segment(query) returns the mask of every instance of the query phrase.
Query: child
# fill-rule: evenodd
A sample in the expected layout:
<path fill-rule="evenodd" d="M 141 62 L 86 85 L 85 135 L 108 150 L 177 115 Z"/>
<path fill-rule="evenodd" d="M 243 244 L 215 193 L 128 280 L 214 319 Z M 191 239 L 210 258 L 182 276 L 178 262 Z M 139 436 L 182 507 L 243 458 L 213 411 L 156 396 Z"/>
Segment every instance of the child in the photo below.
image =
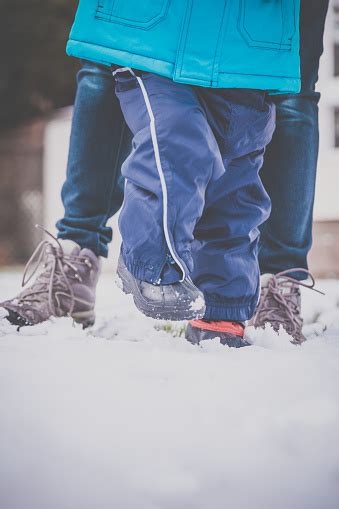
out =
<path fill-rule="evenodd" d="M 292 0 L 214 0 L 212 10 L 208 1 L 144 1 L 81 0 L 68 45 L 68 54 L 113 66 L 117 93 L 125 119 L 134 135 L 132 152 L 123 165 L 122 172 L 126 180 L 125 199 L 120 218 L 120 227 L 123 240 L 118 270 L 125 291 L 133 294 L 136 306 L 148 316 L 173 320 L 192 319 L 187 330 L 187 338 L 194 343 L 216 336 L 232 347 L 247 344 L 243 338 L 244 322 L 253 316 L 258 300 L 260 288 L 257 255 L 258 227 L 270 214 L 270 202 L 259 177 L 264 151 L 274 131 L 274 108 L 265 91 L 299 92 L 299 45 L 298 26 L 299 4 Z"/>
<path fill-rule="evenodd" d="M 229 344 L 241 346 L 244 327 L 242 323 L 254 314 L 259 295 L 259 271 L 257 259 L 258 227 L 269 216 L 270 202 L 258 175 L 263 159 L 264 148 L 270 140 L 274 129 L 274 109 L 262 90 L 200 88 L 175 82 L 162 76 L 118 68 L 114 73 L 117 81 L 116 90 L 126 120 L 134 135 L 134 150 L 121 168 L 126 180 L 125 199 L 120 218 L 120 228 L 123 241 L 118 273 L 123 282 L 125 291 L 133 294 L 136 305 L 145 314 L 155 318 L 183 320 L 199 316 L 205 319 L 192 321 L 187 328 L 187 338 L 196 342 L 216 335 Z"/>
<path fill-rule="evenodd" d="M 195 342 L 217 336 L 231 346 L 243 346 L 243 322 L 253 315 L 259 295 L 259 272 L 257 262 L 258 227 L 269 215 L 270 204 L 258 175 L 265 147 L 271 138 L 274 126 L 274 110 L 265 91 L 283 93 L 299 91 L 299 4 L 293 0 L 213 0 L 213 10 L 207 0 L 124 0 L 81 0 L 68 46 L 69 54 L 109 66 L 113 64 L 117 93 L 126 119 L 134 135 L 133 150 L 122 168 L 126 181 L 125 200 L 120 221 L 123 243 L 118 272 L 126 291 L 133 293 L 136 305 L 146 314 L 156 317 L 175 319 L 204 318 L 190 321 L 187 331 L 188 339 Z M 87 307 L 93 313 L 93 298 Z"/>

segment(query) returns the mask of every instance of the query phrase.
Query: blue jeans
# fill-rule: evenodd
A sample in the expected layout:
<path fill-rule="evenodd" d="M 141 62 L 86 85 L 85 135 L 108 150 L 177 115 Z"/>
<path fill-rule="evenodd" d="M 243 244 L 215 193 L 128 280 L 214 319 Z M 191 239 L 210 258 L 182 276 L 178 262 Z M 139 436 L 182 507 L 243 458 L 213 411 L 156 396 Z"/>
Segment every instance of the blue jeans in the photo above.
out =
<path fill-rule="evenodd" d="M 110 71 L 107 67 L 84 61 L 82 68 L 78 73 L 77 80 L 78 84 L 73 116 L 66 180 L 62 189 L 62 198 L 65 211 L 64 216 L 57 222 L 58 237 L 62 239 L 72 239 L 82 247 L 87 247 L 100 256 L 108 257 L 108 246 L 112 239 L 112 230 L 107 226 L 107 222 L 121 207 L 123 200 L 123 181 L 120 170 L 122 163 L 129 153 L 131 146 L 131 134 L 124 121 L 120 106 L 115 94 L 115 84 Z"/>
<path fill-rule="evenodd" d="M 277 128 L 267 152 L 261 176 L 272 201 L 272 215 L 263 228 L 259 257 L 261 272 L 278 272 L 287 268 L 307 267 L 307 256 L 312 240 L 312 218 L 318 149 L 318 107 L 319 95 L 315 91 L 322 45 L 324 24 L 329 0 L 301 0 L 301 48 L 302 93 L 297 96 L 277 96 L 275 100 L 277 111 Z M 78 87 L 75 105 L 66 182 L 63 187 L 62 196 L 65 209 L 64 217 L 57 223 L 60 238 L 73 239 L 83 247 L 88 247 L 98 255 L 107 256 L 108 245 L 112 237 L 111 229 L 106 226 L 107 219 L 119 209 L 122 203 L 123 193 L 121 186 L 120 167 L 131 146 L 131 135 L 124 122 L 119 103 L 114 93 L 114 83 L 109 68 L 86 62 L 78 75 Z M 302 273 L 295 276 L 304 277 Z"/>
<path fill-rule="evenodd" d="M 301 94 L 295 95 L 275 96 L 274 101 L 276 105 L 276 129 L 271 144 L 268 146 L 260 176 L 272 201 L 272 211 L 270 217 L 261 229 L 261 238 L 259 254 L 261 273 L 277 273 L 285 269 L 302 268 L 307 269 L 307 256 L 312 244 L 312 222 L 319 140 L 318 121 L 318 103 L 321 95 L 314 90 L 318 77 L 319 62 L 323 49 L 323 38 L 324 26 L 329 0 L 301 0 L 301 65 L 302 87 Z M 305 273 L 295 271 L 293 275 L 299 280 L 306 278 Z"/>

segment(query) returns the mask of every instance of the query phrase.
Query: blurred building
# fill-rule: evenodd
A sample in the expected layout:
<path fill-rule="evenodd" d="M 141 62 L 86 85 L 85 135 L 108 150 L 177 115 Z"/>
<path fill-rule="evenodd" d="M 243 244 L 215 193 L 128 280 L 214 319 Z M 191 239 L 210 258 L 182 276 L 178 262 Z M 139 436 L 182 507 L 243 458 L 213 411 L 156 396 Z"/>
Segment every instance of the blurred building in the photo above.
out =
<path fill-rule="evenodd" d="M 337 195 L 337 190 L 339 187 L 339 0 L 333 0 L 326 27 L 324 46 L 324 54 L 321 61 L 321 70 L 318 88 L 322 94 L 320 106 L 320 141 L 321 145 L 319 161 L 319 174 L 317 186 L 317 199 L 315 211 L 315 219 L 320 220 L 339 220 L 339 201 Z"/>
<path fill-rule="evenodd" d="M 46 121 L 39 118 L 19 128 L 13 128 L 1 133 L 0 142 L 0 266 L 24 262 L 32 251 L 41 237 L 41 232 L 35 229 L 34 224 L 43 222 L 43 150 Z"/>
<path fill-rule="evenodd" d="M 339 276 L 339 198 L 338 194 L 339 186 L 339 0 L 332 0 L 326 26 L 324 46 L 324 54 L 321 61 L 320 76 L 318 87 L 322 94 L 320 106 L 320 149 L 315 207 L 314 244 L 309 263 L 323 276 Z"/>

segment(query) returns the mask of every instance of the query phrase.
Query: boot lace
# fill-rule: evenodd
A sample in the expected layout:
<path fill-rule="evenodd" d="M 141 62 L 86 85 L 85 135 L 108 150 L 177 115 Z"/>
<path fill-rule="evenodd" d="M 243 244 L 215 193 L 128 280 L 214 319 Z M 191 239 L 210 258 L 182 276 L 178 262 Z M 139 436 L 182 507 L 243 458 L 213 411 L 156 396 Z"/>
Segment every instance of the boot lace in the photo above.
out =
<path fill-rule="evenodd" d="M 254 326 L 262 326 L 266 323 L 271 323 L 275 330 L 279 330 L 280 324 L 297 341 L 302 341 L 302 334 L 301 330 L 303 322 L 301 315 L 300 296 L 299 288 L 304 287 L 324 295 L 324 293 L 315 288 L 315 281 L 313 276 L 308 270 L 300 268 L 289 269 L 276 274 L 271 277 L 266 287 L 262 288 L 262 293 L 259 305 L 257 309 L 254 321 Z M 302 272 L 306 274 L 311 281 L 309 283 L 297 280 L 290 275 L 294 272 Z"/>
<path fill-rule="evenodd" d="M 41 301 L 41 298 L 47 294 L 49 310 L 52 315 L 57 316 L 57 310 L 62 311 L 59 297 L 63 295 L 68 298 L 70 303 L 67 312 L 68 316 L 72 314 L 76 301 L 86 303 L 88 302 L 75 297 L 71 282 L 71 280 L 83 281 L 78 272 L 79 265 L 91 266 L 90 262 L 87 258 L 79 256 L 65 254 L 59 240 L 49 232 L 43 228 L 37 225 L 41 229 L 55 241 L 56 247 L 48 240 L 41 241 L 26 264 L 23 275 L 22 283 L 22 287 L 26 286 L 36 274 L 41 264 L 46 270 L 40 273 L 31 286 L 23 291 L 23 292 L 18 298 L 18 305 L 30 304 Z"/>

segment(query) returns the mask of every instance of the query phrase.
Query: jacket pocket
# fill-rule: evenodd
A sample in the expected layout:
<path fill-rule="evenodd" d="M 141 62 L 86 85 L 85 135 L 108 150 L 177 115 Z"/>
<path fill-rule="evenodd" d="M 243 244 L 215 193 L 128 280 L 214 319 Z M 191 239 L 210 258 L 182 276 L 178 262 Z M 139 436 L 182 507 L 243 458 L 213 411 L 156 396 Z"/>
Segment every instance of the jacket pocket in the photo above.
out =
<path fill-rule="evenodd" d="M 170 0 L 129 0 L 127 3 L 126 0 L 98 0 L 98 4 L 96 12 L 96 18 L 114 23 L 132 26 L 136 28 L 147 29 L 151 28 L 165 17 L 169 6 Z"/>
<path fill-rule="evenodd" d="M 240 9 L 238 21 L 238 28 L 242 36 L 248 45 L 254 47 L 287 51 L 291 50 L 293 37 L 296 31 L 296 23 L 295 14 L 296 0 L 240 0 Z"/>

